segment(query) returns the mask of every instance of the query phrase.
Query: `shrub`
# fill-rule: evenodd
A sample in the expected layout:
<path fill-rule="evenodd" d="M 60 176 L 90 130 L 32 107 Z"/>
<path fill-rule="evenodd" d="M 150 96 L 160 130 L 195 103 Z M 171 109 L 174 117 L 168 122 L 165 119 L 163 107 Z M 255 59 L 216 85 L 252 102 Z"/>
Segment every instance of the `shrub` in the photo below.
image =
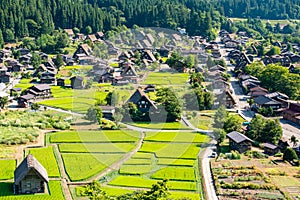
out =
<path fill-rule="evenodd" d="M 283 160 L 289 161 L 298 160 L 298 157 L 294 149 L 290 148 L 287 148 L 283 155 Z"/>

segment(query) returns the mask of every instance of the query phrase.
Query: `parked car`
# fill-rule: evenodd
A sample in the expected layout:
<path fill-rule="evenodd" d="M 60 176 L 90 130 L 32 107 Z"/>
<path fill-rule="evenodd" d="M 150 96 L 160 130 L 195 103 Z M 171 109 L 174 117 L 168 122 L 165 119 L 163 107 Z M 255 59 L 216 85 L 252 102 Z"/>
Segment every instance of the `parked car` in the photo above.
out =
<path fill-rule="evenodd" d="M 218 157 L 217 156 L 217 153 L 216 152 L 212 152 L 211 156 L 209 157 L 214 158 Z"/>

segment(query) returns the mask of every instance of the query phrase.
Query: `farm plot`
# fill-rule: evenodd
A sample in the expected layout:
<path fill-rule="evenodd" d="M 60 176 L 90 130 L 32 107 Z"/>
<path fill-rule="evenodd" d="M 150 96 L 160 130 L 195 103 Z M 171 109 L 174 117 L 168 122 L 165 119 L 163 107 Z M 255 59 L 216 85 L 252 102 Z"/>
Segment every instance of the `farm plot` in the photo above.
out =
<path fill-rule="evenodd" d="M 161 165 L 178 166 L 190 166 L 190 167 L 194 166 L 195 162 L 195 160 L 193 159 L 177 159 L 163 158 L 159 158 L 158 160 L 158 164 Z"/>
<path fill-rule="evenodd" d="M 197 164 L 197 156 L 200 150 L 199 144 L 192 143 L 196 141 L 199 143 L 208 141 L 207 136 L 190 132 L 181 132 L 177 133 L 173 132 L 164 133 L 160 132 L 158 133 L 146 133 L 147 136 L 140 150 L 132 158 L 122 165 L 118 175 L 112 181 L 108 182 L 108 185 L 127 187 L 150 188 L 152 184 L 156 183 L 158 180 L 169 179 L 168 185 L 171 190 L 194 191 L 198 191 L 197 185 L 199 184 L 199 174 Z M 192 194 L 193 198 L 197 199 L 198 195 Z M 132 164 L 137 164 L 137 168 Z M 150 165 L 148 161 L 151 161 Z M 186 195 L 185 197 L 190 197 Z"/>
<path fill-rule="evenodd" d="M 146 152 L 155 153 L 158 158 L 177 158 L 192 159 L 196 159 L 200 149 L 198 145 L 187 143 L 167 143 L 149 142 L 144 142 L 142 147 L 139 152 Z"/>
<path fill-rule="evenodd" d="M 254 166 L 260 165 L 255 162 L 256 161 L 252 162 L 253 166 L 249 165 L 245 160 L 245 165 L 237 165 L 238 163 L 242 163 L 242 161 L 230 162 L 224 162 L 216 162 L 212 164 L 212 168 L 213 176 L 215 181 L 216 189 L 218 195 L 220 199 L 224 199 L 230 195 L 234 194 L 238 196 L 247 196 L 252 199 L 260 199 L 265 196 L 273 197 L 277 197 L 274 199 L 285 199 L 283 195 L 279 192 L 279 187 L 272 183 L 269 177 L 264 174 L 261 170 Z"/>
<path fill-rule="evenodd" d="M 119 171 L 120 174 L 127 175 L 141 175 L 151 172 L 152 169 L 153 171 L 153 166 L 151 165 L 144 165 L 140 164 L 132 165 L 124 165 L 126 164 L 122 165 Z"/>
<path fill-rule="evenodd" d="M 151 72 L 143 83 L 144 84 L 164 85 L 182 85 L 186 84 L 189 75 L 185 73 L 173 73 L 155 72 Z"/>
<path fill-rule="evenodd" d="M 111 131 L 107 130 L 103 131 L 99 130 L 100 131 L 68 131 L 52 133 L 49 137 L 49 142 L 58 144 L 59 150 L 62 155 L 63 161 L 68 175 L 72 181 L 84 180 L 95 175 L 99 173 L 108 167 L 112 164 L 119 160 L 128 152 L 135 148 L 136 143 L 140 136 L 140 133 L 135 131 L 127 131 L 117 130 Z"/>
<path fill-rule="evenodd" d="M 74 181 L 84 180 L 98 173 L 99 173 L 108 167 L 112 164 L 120 159 L 125 155 L 123 154 L 93 154 L 81 153 L 83 154 L 75 153 L 62 153 L 62 156 L 65 167 L 68 175 L 71 180 Z"/>
<path fill-rule="evenodd" d="M 149 141 L 168 142 L 175 142 L 194 143 L 199 143 L 208 142 L 208 139 L 206 135 L 192 132 L 183 132 L 185 133 L 177 132 L 160 132 L 158 133 L 147 133 L 147 138 L 146 136 L 145 141 Z"/>
<path fill-rule="evenodd" d="M 133 131 L 111 130 L 113 131 L 71 131 L 59 132 L 51 134 L 50 138 L 50 142 L 53 143 L 76 143 L 103 142 L 135 142 L 138 140 L 140 133 L 135 131 L 134 131 Z"/>
<path fill-rule="evenodd" d="M 60 144 L 59 145 L 59 149 L 61 153 L 123 153 L 127 152 L 131 150 L 135 147 L 135 144 L 129 143 L 79 143 L 70 143 L 62 144 L 64 143 Z"/>
<path fill-rule="evenodd" d="M 56 86 L 52 86 L 51 89 L 54 99 L 51 99 L 40 101 L 39 104 L 53 107 L 60 108 L 66 110 L 71 110 L 75 112 L 82 113 L 86 113 L 87 109 L 91 106 L 95 105 L 96 102 L 105 102 L 106 97 L 108 93 L 109 92 L 113 90 L 111 88 L 105 89 L 106 87 L 99 89 L 98 87 L 94 87 L 90 89 L 82 90 L 73 90 L 73 89 Z M 114 103 L 117 104 L 126 101 L 130 94 L 128 90 L 115 90 L 117 94 L 118 98 Z"/>
<path fill-rule="evenodd" d="M 110 182 L 109 185 L 121 186 L 128 187 L 148 188 L 152 188 L 150 187 L 158 181 L 156 180 L 146 179 L 141 177 L 133 176 L 124 176 L 120 175 Z M 169 181 L 168 184 L 170 188 L 170 189 L 179 190 L 195 191 L 196 189 L 196 184 L 195 182 L 177 181 Z"/>
<path fill-rule="evenodd" d="M 44 166 L 47 171 L 49 177 L 60 177 L 60 173 L 58 167 L 55 156 L 53 151 L 53 147 L 51 146 L 44 148 L 34 148 L 30 149 L 29 153 L 34 155 L 35 158 Z"/>
<path fill-rule="evenodd" d="M 191 129 L 180 122 L 167 122 L 159 123 L 153 122 L 149 123 L 145 122 L 136 122 L 134 123 L 130 123 L 130 125 L 144 128 L 153 129 L 170 130 L 188 130 Z"/>
<path fill-rule="evenodd" d="M 16 160 L 0 160 L 0 180 L 8 180 L 13 178 L 14 176 L 14 171 L 16 167 Z"/>
<path fill-rule="evenodd" d="M 151 178 L 156 179 L 161 179 L 178 180 L 191 181 L 195 181 L 195 173 L 193 168 L 189 167 L 166 167 L 159 170 L 152 175 Z"/>
<path fill-rule="evenodd" d="M 49 184 L 49 192 L 50 194 L 29 195 L 14 195 L 13 188 L 13 183 L 9 182 L 0 182 L 0 200 L 61 200 L 65 199 L 63 194 L 61 185 L 60 181 L 49 181 L 48 186 Z"/>

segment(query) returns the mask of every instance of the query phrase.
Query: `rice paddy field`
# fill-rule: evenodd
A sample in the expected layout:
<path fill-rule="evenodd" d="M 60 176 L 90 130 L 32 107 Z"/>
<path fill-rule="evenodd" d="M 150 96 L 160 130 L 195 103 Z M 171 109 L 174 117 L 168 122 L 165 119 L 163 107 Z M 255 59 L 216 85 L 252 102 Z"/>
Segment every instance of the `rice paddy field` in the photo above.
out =
<path fill-rule="evenodd" d="M 48 185 L 49 187 L 50 194 L 46 194 L 28 195 L 14 195 L 13 190 L 13 183 L 11 182 L 0 182 L 0 200 L 61 200 L 65 199 L 63 194 L 61 185 L 60 181 L 49 181 Z"/>
<path fill-rule="evenodd" d="M 13 178 L 14 176 L 14 170 L 16 166 L 16 160 L 0 160 L 0 180 L 8 180 Z"/>
<path fill-rule="evenodd" d="M 172 198 L 183 198 L 200 199 L 199 196 L 201 192 L 199 169 L 197 157 L 200 151 L 200 147 L 202 143 L 209 142 L 207 136 L 198 133 L 188 132 L 158 132 L 156 133 L 151 132 L 147 133 L 142 146 L 140 150 L 126 162 L 121 167 L 117 175 L 113 176 L 108 182 L 108 187 L 112 187 L 114 191 L 117 187 L 122 187 L 122 190 L 127 187 L 141 188 L 148 189 L 155 183 L 160 180 L 167 179 Z"/>
<path fill-rule="evenodd" d="M 47 142 L 57 144 L 62 157 L 64 165 L 69 178 L 73 181 L 85 180 L 99 173 L 125 156 L 125 154 L 135 148 L 137 142 L 140 137 L 140 133 L 133 131 L 123 131 L 119 130 L 111 131 L 100 131 L 66 131 L 53 133 L 47 137 Z"/>
<path fill-rule="evenodd" d="M 163 85 L 167 86 L 168 85 L 185 85 L 188 80 L 189 74 L 185 73 L 174 73 L 156 72 L 151 72 L 146 79 L 142 84 L 146 84 Z"/>
<path fill-rule="evenodd" d="M 40 101 L 39 104 L 47 106 L 59 108 L 65 110 L 70 110 L 74 112 L 82 113 L 86 113 L 89 107 L 94 105 L 98 102 L 105 102 L 106 97 L 110 91 L 113 91 L 112 87 L 104 86 L 96 86 L 89 89 L 79 90 L 75 90 L 68 88 L 57 86 L 51 86 L 51 91 L 54 98 Z M 118 98 L 116 104 L 125 102 L 129 98 L 130 94 L 130 90 L 123 90 L 120 89 L 116 90 Z"/>
<path fill-rule="evenodd" d="M 186 130 L 191 129 L 180 122 L 166 122 L 162 123 L 150 122 L 152 123 L 146 122 L 137 122 L 133 123 L 129 123 L 130 125 L 144 128 L 151 129 L 171 130 Z"/>
<path fill-rule="evenodd" d="M 60 177 L 60 173 L 58 167 L 55 155 L 54 156 L 54 151 L 52 146 L 47 146 L 49 147 L 41 148 L 31 148 L 29 151 L 29 153 L 33 155 L 42 165 L 47 170 L 49 178 L 50 177 Z"/>

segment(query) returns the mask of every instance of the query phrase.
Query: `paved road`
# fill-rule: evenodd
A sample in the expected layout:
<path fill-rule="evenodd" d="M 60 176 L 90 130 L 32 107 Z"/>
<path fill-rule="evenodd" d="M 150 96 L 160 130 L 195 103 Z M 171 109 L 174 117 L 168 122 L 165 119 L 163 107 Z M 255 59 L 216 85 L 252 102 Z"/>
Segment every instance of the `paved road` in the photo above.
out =
<path fill-rule="evenodd" d="M 54 111 L 70 114 L 75 116 L 79 116 L 82 117 L 86 115 L 82 114 L 66 110 L 61 109 L 48 106 L 42 105 L 42 107 L 45 107 L 49 110 L 56 110 Z"/>
<path fill-rule="evenodd" d="M 203 175 L 203 178 L 206 190 L 206 196 L 208 200 L 218 200 L 218 197 L 217 197 L 212 176 L 210 164 L 210 157 L 209 157 L 212 153 L 215 146 L 216 141 L 212 141 L 209 147 L 207 147 L 202 155 L 203 156 L 201 159 L 201 167 Z"/>
<path fill-rule="evenodd" d="M 282 127 L 283 133 L 283 139 L 284 139 L 289 142 L 289 143 L 292 147 L 293 145 L 290 141 L 290 139 L 292 135 L 296 136 L 296 138 L 300 139 L 300 126 L 292 123 L 286 120 L 282 119 L 280 119 L 280 123 Z"/>

